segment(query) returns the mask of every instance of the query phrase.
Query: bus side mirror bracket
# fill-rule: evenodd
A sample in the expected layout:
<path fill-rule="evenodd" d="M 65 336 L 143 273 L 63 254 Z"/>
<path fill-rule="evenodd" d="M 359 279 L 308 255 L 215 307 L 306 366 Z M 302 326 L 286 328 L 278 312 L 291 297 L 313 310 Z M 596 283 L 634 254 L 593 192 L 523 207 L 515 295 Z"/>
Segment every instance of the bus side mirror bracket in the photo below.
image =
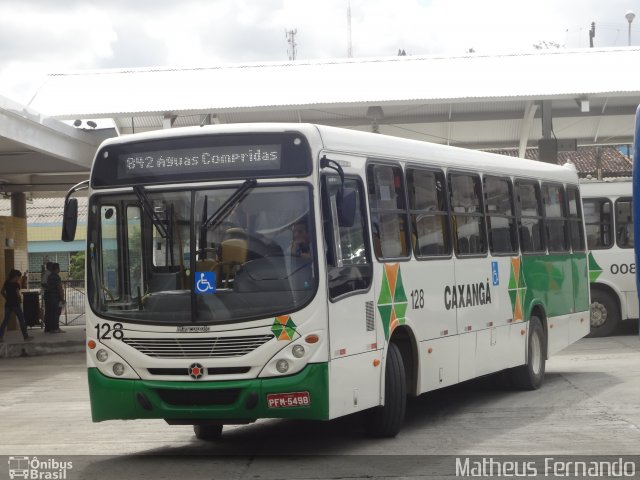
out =
<path fill-rule="evenodd" d="M 337 172 L 341 181 L 340 187 L 336 195 L 336 202 L 339 226 L 348 228 L 352 226 L 355 221 L 357 198 L 357 192 L 353 189 L 347 189 L 343 186 L 345 182 L 343 169 L 339 163 L 333 160 L 328 159 L 325 154 L 320 160 L 320 168 L 329 168 Z"/>

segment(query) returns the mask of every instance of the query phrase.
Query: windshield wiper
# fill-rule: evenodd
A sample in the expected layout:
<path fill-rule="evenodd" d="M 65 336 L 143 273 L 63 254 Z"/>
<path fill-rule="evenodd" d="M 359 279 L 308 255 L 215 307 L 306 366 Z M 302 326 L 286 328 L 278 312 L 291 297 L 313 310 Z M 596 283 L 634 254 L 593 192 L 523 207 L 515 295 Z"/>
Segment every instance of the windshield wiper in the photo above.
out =
<path fill-rule="evenodd" d="M 168 231 L 162 220 L 159 218 L 152 206 L 147 196 L 143 186 L 134 186 L 134 191 L 142 207 L 142 209 L 148 216 L 160 234 L 163 239 L 167 239 L 169 235 Z"/>
<path fill-rule="evenodd" d="M 205 220 L 207 209 L 207 199 L 205 196 L 205 201 L 203 209 L 203 221 L 200 227 L 201 231 L 201 235 L 206 233 L 210 229 L 214 228 L 219 225 L 228 214 L 238 203 L 242 201 L 249 191 L 257 185 L 257 181 L 254 179 L 248 179 L 218 208 L 216 210 L 210 217 Z"/>

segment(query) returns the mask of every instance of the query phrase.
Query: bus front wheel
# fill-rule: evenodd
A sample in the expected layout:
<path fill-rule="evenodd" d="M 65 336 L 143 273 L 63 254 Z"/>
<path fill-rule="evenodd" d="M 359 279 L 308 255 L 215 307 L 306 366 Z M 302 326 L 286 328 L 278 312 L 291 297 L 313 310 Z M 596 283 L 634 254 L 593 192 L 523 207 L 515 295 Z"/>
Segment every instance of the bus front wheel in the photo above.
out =
<path fill-rule="evenodd" d="M 388 438 L 396 436 L 403 424 L 406 410 L 406 376 L 402 356 L 399 349 L 394 343 L 390 343 L 388 348 L 385 372 L 385 402 L 384 406 L 377 407 L 371 410 L 366 421 L 366 429 L 368 434 L 375 437 Z"/>
<path fill-rule="evenodd" d="M 609 336 L 616 328 L 620 321 L 620 315 L 618 306 L 614 299 L 608 293 L 594 289 L 591 293 L 590 318 L 590 330 L 589 337 L 602 337 Z"/>
<path fill-rule="evenodd" d="M 223 428 L 223 424 L 197 424 L 193 426 L 195 435 L 198 439 L 203 440 L 216 440 L 220 438 L 222 433 Z"/>
<path fill-rule="evenodd" d="M 542 323 L 539 318 L 535 316 L 531 316 L 529 323 L 528 352 L 527 363 L 523 365 L 510 370 L 512 383 L 518 390 L 536 390 L 541 386 L 545 375 L 546 355 L 546 338 Z"/>

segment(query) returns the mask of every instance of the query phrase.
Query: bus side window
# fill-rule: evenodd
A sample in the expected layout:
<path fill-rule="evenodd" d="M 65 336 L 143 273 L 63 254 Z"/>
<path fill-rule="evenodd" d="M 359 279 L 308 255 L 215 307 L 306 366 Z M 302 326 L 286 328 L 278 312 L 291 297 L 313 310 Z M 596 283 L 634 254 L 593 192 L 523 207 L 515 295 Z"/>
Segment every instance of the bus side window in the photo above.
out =
<path fill-rule="evenodd" d="M 482 203 L 482 189 L 479 175 L 473 174 L 451 173 L 449 177 L 449 182 L 452 212 L 452 219 L 454 227 L 454 243 L 457 255 L 479 255 L 486 254 L 487 250 L 485 219 Z"/>
<path fill-rule="evenodd" d="M 593 250 L 610 248 L 613 243 L 612 233 L 613 229 L 612 203 L 609 199 L 603 198 L 587 198 L 583 200 L 584 219 L 586 231 L 588 249 Z"/>
<path fill-rule="evenodd" d="M 568 186 L 566 190 L 567 192 L 568 209 L 569 217 L 569 226 L 571 246 L 573 251 L 584 251 L 585 247 L 582 214 L 582 205 L 578 188 L 574 186 Z"/>
<path fill-rule="evenodd" d="M 328 175 L 323 178 L 322 190 L 323 206 L 322 212 L 325 236 L 328 282 L 330 299 L 334 300 L 343 295 L 359 290 L 367 290 L 370 286 L 373 274 L 370 251 L 369 251 L 363 186 L 360 180 L 345 178 L 344 188 L 356 191 L 356 211 L 354 224 L 350 226 L 340 225 L 337 213 L 338 203 L 335 196 L 339 193 L 340 181 L 338 176 Z"/>
<path fill-rule="evenodd" d="M 407 185 L 410 219 L 412 227 L 412 245 L 416 258 L 439 256 L 448 256 L 451 252 L 451 246 L 445 185 L 446 187 L 444 172 L 415 168 L 407 168 Z"/>
<path fill-rule="evenodd" d="M 512 254 L 518 251 L 518 244 L 517 225 L 513 203 L 513 191 L 511 182 L 508 178 L 491 176 L 485 175 L 483 179 L 485 202 L 485 210 L 489 235 L 489 243 L 492 254 Z"/>
<path fill-rule="evenodd" d="M 408 236 L 408 227 L 402 169 L 398 166 L 379 164 L 370 164 L 367 168 L 367 180 L 374 249 L 376 255 L 379 259 L 398 258 L 404 258 L 410 255 Z"/>
<path fill-rule="evenodd" d="M 633 238 L 632 202 L 631 198 L 619 198 L 615 204 L 616 208 L 615 209 L 616 216 L 615 220 L 616 228 L 616 242 L 620 248 L 633 248 L 634 243 Z"/>
<path fill-rule="evenodd" d="M 565 201 L 563 186 L 558 184 L 544 183 L 542 188 L 543 194 L 543 201 L 546 226 L 546 235 L 547 245 L 550 252 L 566 252 L 569 250 L 568 233 L 568 218 L 566 209 L 567 205 Z"/>
<path fill-rule="evenodd" d="M 542 225 L 543 221 L 539 183 L 531 181 L 518 180 L 516 183 L 517 213 L 520 233 L 521 251 L 524 253 L 539 252 L 543 251 L 545 247 Z"/>

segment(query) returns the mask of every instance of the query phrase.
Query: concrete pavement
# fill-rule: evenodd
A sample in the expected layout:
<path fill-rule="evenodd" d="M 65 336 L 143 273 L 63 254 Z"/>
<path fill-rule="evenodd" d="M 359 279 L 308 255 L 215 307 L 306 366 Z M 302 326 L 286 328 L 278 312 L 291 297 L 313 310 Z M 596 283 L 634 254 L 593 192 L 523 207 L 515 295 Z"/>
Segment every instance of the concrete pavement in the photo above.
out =
<path fill-rule="evenodd" d="M 0 359 L 5 358 L 27 356 L 34 356 L 51 354 L 81 352 L 84 351 L 85 333 L 85 325 L 61 325 L 61 329 L 64 333 L 46 333 L 40 326 L 28 327 L 28 334 L 33 337 L 33 341 L 23 341 L 21 331 L 18 329 L 6 331 L 2 343 L 0 343 Z"/>

